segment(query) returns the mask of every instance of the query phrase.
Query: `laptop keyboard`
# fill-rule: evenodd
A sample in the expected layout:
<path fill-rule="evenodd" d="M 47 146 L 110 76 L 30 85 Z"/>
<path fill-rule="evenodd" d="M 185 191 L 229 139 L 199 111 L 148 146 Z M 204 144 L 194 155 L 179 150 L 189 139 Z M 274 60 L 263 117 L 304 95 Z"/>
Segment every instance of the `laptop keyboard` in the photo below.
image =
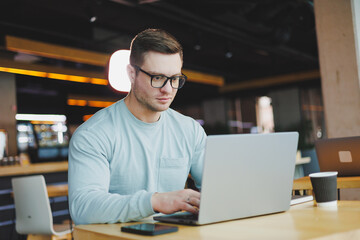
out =
<path fill-rule="evenodd" d="M 193 225 L 194 224 L 198 221 L 198 214 L 194 214 L 187 212 L 182 212 L 180 213 L 176 213 L 168 215 L 156 216 L 153 217 L 154 220 L 164 222 L 172 223 L 189 224 Z"/>
<path fill-rule="evenodd" d="M 195 220 L 195 221 L 198 220 L 198 216 L 197 214 L 185 213 L 183 214 L 176 214 L 176 218 L 182 219 Z"/>

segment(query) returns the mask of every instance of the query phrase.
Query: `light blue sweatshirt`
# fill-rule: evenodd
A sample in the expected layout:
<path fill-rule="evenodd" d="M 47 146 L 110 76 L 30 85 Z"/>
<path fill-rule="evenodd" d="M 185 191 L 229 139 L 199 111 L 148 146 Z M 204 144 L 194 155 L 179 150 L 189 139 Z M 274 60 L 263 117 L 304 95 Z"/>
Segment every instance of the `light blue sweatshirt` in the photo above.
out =
<path fill-rule="evenodd" d="M 206 134 L 198 122 L 171 109 L 162 112 L 159 121 L 152 123 L 145 123 L 136 118 L 128 109 L 124 101 L 120 99 L 117 103 L 99 111 L 76 130 L 70 141 L 68 183 L 69 181 L 69 205 L 71 217 L 76 224 L 105 223 L 123 222 L 137 220 L 155 214 L 150 201 L 154 192 L 165 192 L 179 190 L 184 188 L 189 172 L 194 180 L 197 187 L 200 187 L 203 163 Z"/>

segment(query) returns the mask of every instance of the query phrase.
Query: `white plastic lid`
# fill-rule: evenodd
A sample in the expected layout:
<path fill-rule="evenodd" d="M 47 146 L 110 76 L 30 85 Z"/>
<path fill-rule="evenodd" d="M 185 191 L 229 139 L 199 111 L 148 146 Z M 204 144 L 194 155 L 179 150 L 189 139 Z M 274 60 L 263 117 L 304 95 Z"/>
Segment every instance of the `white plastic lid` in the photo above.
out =
<path fill-rule="evenodd" d="M 336 171 L 332 172 L 323 172 L 313 173 L 308 176 L 310 177 L 324 177 L 335 176 L 339 173 Z"/>

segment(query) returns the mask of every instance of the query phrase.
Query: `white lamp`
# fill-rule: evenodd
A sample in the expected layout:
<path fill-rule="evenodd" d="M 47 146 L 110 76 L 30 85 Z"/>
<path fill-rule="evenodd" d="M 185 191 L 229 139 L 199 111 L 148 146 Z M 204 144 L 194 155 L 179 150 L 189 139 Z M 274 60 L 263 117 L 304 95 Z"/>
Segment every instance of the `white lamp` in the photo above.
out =
<path fill-rule="evenodd" d="M 129 79 L 126 68 L 129 63 L 130 50 L 118 50 L 112 54 L 110 58 L 109 65 L 108 79 L 110 84 L 115 90 L 123 92 L 129 92 L 131 87 L 130 79 Z"/>

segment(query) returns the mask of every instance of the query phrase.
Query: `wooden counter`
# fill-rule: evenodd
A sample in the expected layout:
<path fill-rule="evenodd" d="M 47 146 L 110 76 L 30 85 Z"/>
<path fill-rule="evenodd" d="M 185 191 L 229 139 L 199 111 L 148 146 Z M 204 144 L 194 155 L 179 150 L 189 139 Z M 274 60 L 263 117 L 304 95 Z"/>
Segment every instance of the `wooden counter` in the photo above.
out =
<path fill-rule="evenodd" d="M 0 166 L 0 177 L 9 176 L 24 175 L 39 174 L 57 172 L 64 172 L 68 171 L 68 163 L 67 161 L 64 161 L 60 162 L 56 162 L 36 163 L 24 166 L 15 165 L 13 166 Z"/>

